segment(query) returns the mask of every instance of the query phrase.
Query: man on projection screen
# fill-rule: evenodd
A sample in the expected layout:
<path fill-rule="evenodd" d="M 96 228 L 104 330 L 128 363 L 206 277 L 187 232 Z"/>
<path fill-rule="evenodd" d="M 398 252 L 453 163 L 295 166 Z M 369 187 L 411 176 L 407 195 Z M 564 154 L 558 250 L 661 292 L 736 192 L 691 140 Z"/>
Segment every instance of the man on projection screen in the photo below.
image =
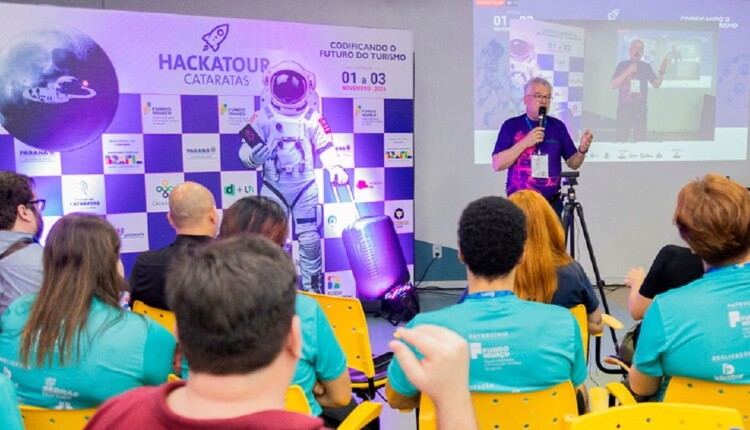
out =
<path fill-rule="evenodd" d="M 292 61 L 284 61 L 266 70 L 263 81 L 266 88 L 261 98 L 261 109 L 251 117 L 249 124 L 262 141 L 250 146 L 246 138 L 239 151 L 239 157 L 245 166 L 251 169 L 263 166 L 263 179 L 259 194 L 277 202 L 291 214 L 290 230 L 299 243 L 299 267 L 303 290 L 319 292 L 322 281 L 322 257 L 320 241 L 319 222 L 322 218 L 318 203 L 318 188 L 315 181 L 314 168 L 314 156 L 318 157 L 323 165 L 329 172 L 331 182 L 335 185 L 348 183 L 348 175 L 340 165 L 333 143 L 330 127 L 317 110 L 317 95 L 315 91 L 315 75 L 297 63 Z"/>
<path fill-rule="evenodd" d="M 641 60 L 644 53 L 644 44 L 640 39 L 635 39 L 630 43 L 629 60 L 623 61 L 618 64 L 614 72 L 611 83 L 612 89 L 619 89 L 617 113 L 616 140 L 620 142 L 628 141 L 631 128 L 633 132 L 634 141 L 646 141 L 647 115 L 648 82 L 655 88 L 659 88 L 666 72 L 666 67 L 670 54 L 665 57 L 661 64 L 658 77 L 654 72 L 650 64 Z"/>
<path fill-rule="evenodd" d="M 519 190 L 529 189 L 536 190 L 548 200 L 558 214 L 562 212 L 563 205 L 560 192 L 561 172 L 561 158 L 565 160 L 567 166 L 577 170 L 582 164 L 593 140 L 593 133 L 588 129 L 583 133 L 578 149 L 574 144 L 564 123 L 557 119 L 546 115 L 552 98 L 552 85 L 545 79 L 538 76 L 529 80 L 524 87 L 524 103 L 526 107 L 526 114 L 506 120 L 501 127 L 492 156 L 494 171 L 509 169 L 506 184 L 507 197 Z M 543 115 L 539 114 L 543 107 Z"/>

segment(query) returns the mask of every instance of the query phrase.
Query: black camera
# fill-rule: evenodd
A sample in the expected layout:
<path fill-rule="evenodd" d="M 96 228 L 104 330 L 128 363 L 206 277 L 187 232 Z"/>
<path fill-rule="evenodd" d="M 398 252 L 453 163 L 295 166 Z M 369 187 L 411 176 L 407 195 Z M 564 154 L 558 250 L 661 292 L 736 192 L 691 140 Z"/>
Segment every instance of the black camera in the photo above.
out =
<path fill-rule="evenodd" d="M 581 174 L 577 171 L 565 171 L 561 172 L 562 181 L 562 185 L 567 186 L 571 186 L 578 185 L 577 179 L 580 175 Z"/>

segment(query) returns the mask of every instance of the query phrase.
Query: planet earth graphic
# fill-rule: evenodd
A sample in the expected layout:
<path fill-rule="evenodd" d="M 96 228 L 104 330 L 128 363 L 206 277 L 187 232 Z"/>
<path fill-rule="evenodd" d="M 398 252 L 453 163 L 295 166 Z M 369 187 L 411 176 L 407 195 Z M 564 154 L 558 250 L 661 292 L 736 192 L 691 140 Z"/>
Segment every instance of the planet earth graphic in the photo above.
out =
<path fill-rule="evenodd" d="M 75 29 L 60 26 L 37 29 L 16 34 L 9 40 L 0 41 L 0 125 L 17 139 L 33 147 L 50 151 L 71 151 L 85 146 L 98 139 L 111 123 L 118 105 L 119 92 L 118 81 L 114 67 L 104 50 L 89 36 Z"/>

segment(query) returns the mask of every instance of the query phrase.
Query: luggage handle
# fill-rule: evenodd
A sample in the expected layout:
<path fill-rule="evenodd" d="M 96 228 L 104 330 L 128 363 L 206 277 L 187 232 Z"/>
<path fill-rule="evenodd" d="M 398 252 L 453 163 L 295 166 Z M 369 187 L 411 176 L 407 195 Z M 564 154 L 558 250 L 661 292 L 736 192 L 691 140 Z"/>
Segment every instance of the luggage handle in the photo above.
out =
<path fill-rule="evenodd" d="M 346 183 L 345 185 L 337 184 L 332 183 L 332 190 L 335 197 L 337 203 L 342 203 L 340 194 L 339 193 L 339 187 L 344 186 L 348 192 L 351 200 L 351 202 L 354 208 L 355 216 L 355 221 L 360 219 L 361 215 L 354 197 L 353 191 L 350 183 Z"/>

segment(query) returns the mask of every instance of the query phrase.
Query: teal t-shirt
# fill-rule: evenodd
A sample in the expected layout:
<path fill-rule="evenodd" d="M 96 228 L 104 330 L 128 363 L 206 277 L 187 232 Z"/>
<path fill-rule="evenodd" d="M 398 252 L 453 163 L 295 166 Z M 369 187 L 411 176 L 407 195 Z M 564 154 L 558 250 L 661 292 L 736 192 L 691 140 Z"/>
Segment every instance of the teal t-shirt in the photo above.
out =
<path fill-rule="evenodd" d="M 510 291 L 497 292 L 470 294 L 464 302 L 436 311 L 417 315 L 408 326 L 412 327 L 424 324 L 444 326 L 464 337 L 469 344 L 470 358 L 469 389 L 476 392 L 494 392 L 505 393 L 538 391 L 568 380 L 576 387 L 586 380 L 587 371 L 578 324 L 568 310 L 558 306 L 520 300 Z M 416 396 L 419 391 L 407 379 L 395 356 L 388 368 L 388 382 L 392 389 L 404 396 Z"/>
<path fill-rule="evenodd" d="M 661 377 L 674 375 L 710 381 L 745 384 L 750 383 L 750 264 L 711 269 L 700 279 L 680 288 L 657 295 L 645 314 L 634 358 L 635 365 L 641 373 L 654 377 Z M 669 378 L 666 378 L 655 398 L 661 400 Z"/>
<path fill-rule="evenodd" d="M 23 430 L 23 426 L 17 399 L 16 394 L 11 381 L 4 376 L 0 374 L 0 429 L 9 430 Z"/>
<path fill-rule="evenodd" d="M 297 293 L 296 306 L 296 314 L 300 317 L 303 344 L 301 357 L 297 365 L 292 384 L 300 385 L 305 393 L 313 415 L 320 415 L 323 410 L 316 400 L 312 390 L 316 381 L 329 381 L 337 378 L 347 371 L 347 359 L 333 332 L 331 326 L 317 301 L 310 297 Z"/>
<path fill-rule="evenodd" d="M 106 400 L 132 388 L 164 383 L 172 369 L 172 362 L 176 341 L 168 331 L 146 317 L 109 306 L 94 298 L 92 303 L 87 325 L 81 340 L 81 358 L 76 362 L 74 345 L 72 358 L 64 367 L 60 367 L 57 351 L 55 351 L 52 366 L 24 368 L 19 361 L 19 349 L 22 330 L 29 316 L 30 310 L 36 295 L 25 295 L 13 302 L 0 319 L 0 365 L 4 374 L 10 378 L 16 389 L 19 401 L 23 404 L 47 408 L 72 409 L 97 407 Z"/>

